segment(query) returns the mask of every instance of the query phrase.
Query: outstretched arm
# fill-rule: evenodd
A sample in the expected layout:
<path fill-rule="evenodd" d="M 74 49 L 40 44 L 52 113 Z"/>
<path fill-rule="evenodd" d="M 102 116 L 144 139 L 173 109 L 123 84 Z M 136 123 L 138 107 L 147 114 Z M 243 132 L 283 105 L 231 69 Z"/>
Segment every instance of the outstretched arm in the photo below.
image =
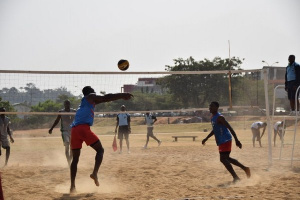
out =
<path fill-rule="evenodd" d="M 236 146 L 239 146 L 237 147 L 242 148 L 242 145 L 238 139 L 236 134 L 232 127 L 230 125 L 225 119 L 223 116 L 219 116 L 217 120 L 217 122 L 225 126 L 231 133 L 235 140 L 236 144 Z"/>
<path fill-rule="evenodd" d="M 132 98 L 133 96 L 132 94 L 128 93 L 123 93 L 109 94 L 102 96 L 94 94 L 96 93 L 91 93 L 93 94 L 90 94 L 86 97 L 88 101 L 93 102 L 96 104 L 107 102 L 114 101 L 120 99 L 128 100 Z"/>
<path fill-rule="evenodd" d="M 202 140 L 202 144 L 205 145 L 206 141 L 212 136 L 214 135 L 214 133 L 212 130 L 207 136 L 206 138 Z"/>
<path fill-rule="evenodd" d="M 52 134 L 52 131 L 54 127 L 58 124 L 61 118 L 61 115 L 58 115 L 55 121 L 54 122 L 54 123 L 50 129 L 49 129 L 48 133 L 51 134 Z"/>

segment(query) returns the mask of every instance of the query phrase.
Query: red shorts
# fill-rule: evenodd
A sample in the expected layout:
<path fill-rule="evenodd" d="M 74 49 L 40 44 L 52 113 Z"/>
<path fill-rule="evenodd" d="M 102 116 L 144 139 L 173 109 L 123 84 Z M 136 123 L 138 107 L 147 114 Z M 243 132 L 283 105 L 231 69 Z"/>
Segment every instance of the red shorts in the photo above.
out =
<path fill-rule="evenodd" d="M 231 140 L 227 142 L 220 145 L 219 146 L 219 152 L 230 152 L 231 151 L 232 141 Z"/>
<path fill-rule="evenodd" d="M 72 127 L 71 132 L 71 148 L 74 149 L 81 149 L 82 147 L 82 143 L 85 142 L 88 146 L 98 141 L 100 139 L 90 130 L 90 126 L 86 124 L 82 124 L 84 125 L 78 125 L 74 127 Z"/>

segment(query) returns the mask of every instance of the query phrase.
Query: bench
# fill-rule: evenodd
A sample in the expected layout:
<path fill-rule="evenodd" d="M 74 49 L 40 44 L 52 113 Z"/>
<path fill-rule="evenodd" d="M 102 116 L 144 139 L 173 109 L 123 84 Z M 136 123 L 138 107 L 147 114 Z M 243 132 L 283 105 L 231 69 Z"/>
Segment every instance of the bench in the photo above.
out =
<path fill-rule="evenodd" d="M 179 141 L 178 140 L 178 138 L 193 138 L 193 141 L 195 141 L 195 139 L 199 136 L 172 136 L 172 138 L 175 138 L 175 142 Z"/>

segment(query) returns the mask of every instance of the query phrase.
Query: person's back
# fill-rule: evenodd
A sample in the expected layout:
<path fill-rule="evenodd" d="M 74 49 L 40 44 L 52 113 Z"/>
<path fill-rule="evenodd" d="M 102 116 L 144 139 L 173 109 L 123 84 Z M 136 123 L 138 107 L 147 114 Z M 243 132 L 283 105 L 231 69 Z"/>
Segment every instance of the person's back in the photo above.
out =
<path fill-rule="evenodd" d="M 263 126 L 263 122 L 259 121 L 255 122 L 251 125 L 251 128 L 258 129 Z"/>

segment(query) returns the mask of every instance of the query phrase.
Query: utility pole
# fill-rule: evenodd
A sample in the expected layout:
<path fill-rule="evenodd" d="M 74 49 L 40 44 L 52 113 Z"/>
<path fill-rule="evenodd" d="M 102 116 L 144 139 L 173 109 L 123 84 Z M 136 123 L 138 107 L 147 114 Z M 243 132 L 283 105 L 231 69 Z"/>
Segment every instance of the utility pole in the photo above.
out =
<path fill-rule="evenodd" d="M 228 75 L 229 79 L 229 109 L 232 109 L 232 94 L 231 79 L 231 65 L 230 50 L 230 40 L 228 40 L 229 48 L 229 71 Z"/>

